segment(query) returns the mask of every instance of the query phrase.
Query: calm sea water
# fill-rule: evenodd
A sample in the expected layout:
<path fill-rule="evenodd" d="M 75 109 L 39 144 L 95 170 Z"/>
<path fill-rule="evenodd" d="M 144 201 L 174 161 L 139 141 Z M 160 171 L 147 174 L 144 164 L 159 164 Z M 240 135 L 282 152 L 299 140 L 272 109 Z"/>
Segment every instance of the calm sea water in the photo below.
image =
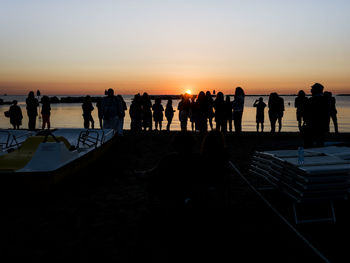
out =
<path fill-rule="evenodd" d="M 81 104 L 68 104 L 60 103 L 60 104 L 51 104 L 51 124 L 52 128 L 83 128 L 83 121 Z M 335 96 L 338 114 L 339 132 L 350 132 L 350 96 Z M 285 110 L 283 119 L 282 130 L 288 132 L 298 131 L 296 117 L 296 112 L 294 106 L 294 101 L 295 97 L 291 96 L 281 96 L 284 98 L 285 106 Z M 256 110 L 252 105 L 257 98 L 256 96 L 246 96 L 245 101 L 245 106 L 243 116 L 243 131 L 256 131 L 256 124 L 255 120 Z M 15 99 L 18 101 L 23 113 L 23 124 L 20 128 L 28 128 L 28 119 L 26 114 L 25 103 L 26 96 L 22 96 L 0 96 L 5 101 L 11 101 Z M 9 105 L 2 105 L 0 108 L 0 128 L 12 128 L 9 122 L 9 118 L 4 117 L 4 111 L 9 110 Z M 171 127 L 172 130 L 180 130 L 180 124 L 178 118 L 177 106 L 179 101 L 174 99 L 173 104 L 174 110 L 176 110 Z M 126 112 L 124 127 L 124 129 L 130 129 L 130 119 L 129 112 Z M 265 112 L 265 131 L 271 130 L 266 107 Z M 123 97 L 127 104 L 128 110 L 129 110 L 133 96 L 129 95 L 124 95 Z M 96 106 L 93 115 L 96 128 L 99 128 Z M 263 96 L 265 102 L 267 105 L 268 96 Z M 163 121 L 163 130 L 166 126 L 167 121 Z M 166 101 L 162 101 L 163 106 L 165 109 Z M 41 126 L 41 121 L 39 118 L 37 122 L 37 128 L 39 121 Z M 334 131 L 334 129 L 331 122 L 331 131 Z M 190 128 L 190 122 L 187 127 Z M 60 97 L 67 97 L 65 96 L 57 96 Z"/>

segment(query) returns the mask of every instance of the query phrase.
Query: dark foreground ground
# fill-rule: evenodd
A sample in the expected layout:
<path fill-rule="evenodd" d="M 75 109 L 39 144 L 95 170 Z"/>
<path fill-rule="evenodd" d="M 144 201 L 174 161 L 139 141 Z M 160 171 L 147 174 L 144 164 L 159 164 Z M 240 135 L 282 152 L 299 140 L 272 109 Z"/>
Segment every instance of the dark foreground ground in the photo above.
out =
<path fill-rule="evenodd" d="M 3 192 L 1 198 L 0 234 L 2 263 L 20 260 L 42 262 L 62 262 L 68 260 L 79 262 L 197 262 L 204 260 L 218 262 L 324 262 L 321 258 L 270 209 L 256 194 L 241 177 L 233 174 L 230 189 L 230 204 L 227 210 L 214 215 L 202 213 L 198 216 L 192 213 L 176 214 L 168 213 L 151 203 L 147 189 L 147 183 L 135 171 L 146 170 L 155 166 L 171 149 L 171 143 L 174 133 L 161 133 L 127 134 L 119 140 L 114 141 L 110 149 L 97 160 L 89 163 L 73 178 L 67 179 L 49 194 L 19 194 L 15 187 Z M 348 200 L 335 203 L 337 223 L 315 223 L 295 226 L 299 232 L 331 262 L 349 262 L 348 244 L 350 215 Z M 252 152 L 256 150 L 295 149 L 302 143 L 297 133 L 267 134 L 244 133 L 241 137 L 232 134 L 225 137 L 231 159 L 248 179 L 252 180 L 247 171 Z M 277 192 L 269 191 L 263 195 L 294 225 L 292 216 L 291 203 Z M 327 141 L 350 142 L 350 137 L 347 133 L 329 137 Z M 196 134 L 198 150 L 202 138 Z"/>

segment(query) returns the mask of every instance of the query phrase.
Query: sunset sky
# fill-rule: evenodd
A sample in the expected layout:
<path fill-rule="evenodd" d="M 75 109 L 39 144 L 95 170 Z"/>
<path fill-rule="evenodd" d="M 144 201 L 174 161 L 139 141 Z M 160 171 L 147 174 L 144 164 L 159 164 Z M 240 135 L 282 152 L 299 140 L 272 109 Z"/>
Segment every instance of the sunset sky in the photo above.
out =
<path fill-rule="evenodd" d="M 335 93 L 350 93 L 350 0 L 248 0 L 244 1 L 204 0 L 144 0 L 107 1 L 71 0 L 52 1 L 48 0 L 0 0 L 0 94 L 26 94 L 31 90 L 39 89 L 46 94 L 102 94 L 105 89 L 113 88 L 120 94 L 130 94 L 147 91 L 151 94 L 180 94 L 190 89 L 194 93 L 203 90 L 213 90 L 233 93 L 235 87 L 240 86 L 249 94 L 265 94 L 275 91 L 282 93 L 296 93 L 300 88 L 308 92 L 312 83 L 319 82 Z"/>

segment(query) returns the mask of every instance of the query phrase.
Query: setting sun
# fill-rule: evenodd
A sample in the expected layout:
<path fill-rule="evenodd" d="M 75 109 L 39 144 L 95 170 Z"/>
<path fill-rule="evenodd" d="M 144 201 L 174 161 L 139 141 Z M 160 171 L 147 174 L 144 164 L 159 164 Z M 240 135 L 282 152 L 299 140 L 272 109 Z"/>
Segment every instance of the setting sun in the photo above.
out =
<path fill-rule="evenodd" d="M 186 92 L 184 93 L 191 95 L 192 91 L 191 93 L 191 90 L 186 90 Z"/>

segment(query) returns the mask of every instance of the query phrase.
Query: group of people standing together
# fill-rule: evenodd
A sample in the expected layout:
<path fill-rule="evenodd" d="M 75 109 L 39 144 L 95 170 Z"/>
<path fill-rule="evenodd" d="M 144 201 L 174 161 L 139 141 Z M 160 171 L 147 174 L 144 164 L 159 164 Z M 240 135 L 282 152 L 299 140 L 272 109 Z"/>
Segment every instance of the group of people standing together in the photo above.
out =
<path fill-rule="evenodd" d="M 325 91 L 323 85 L 319 83 L 315 83 L 311 88 L 311 97 L 307 98 L 304 91 L 300 90 L 297 97 L 295 100 L 295 106 L 297 110 L 297 114 L 298 126 L 300 131 L 304 138 L 305 147 L 321 147 L 324 145 L 324 141 L 327 134 L 330 130 L 330 120 L 332 119 L 334 125 L 334 129 L 335 133 L 338 133 L 337 113 L 336 106 L 336 102 L 331 92 Z"/>
<path fill-rule="evenodd" d="M 26 100 L 26 107 L 28 118 L 28 130 L 32 131 L 36 129 L 36 120 L 38 115 L 39 101 L 35 96 L 34 92 L 30 91 Z M 21 109 L 18 105 L 18 100 L 13 100 L 12 104 L 9 109 L 9 111 L 5 112 L 5 116 L 10 118 L 10 122 L 14 129 L 18 129 L 22 124 L 23 115 Z M 46 127 L 50 130 L 50 117 L 51 113 L 50 100 L 48 96 L 43 96 L 40 101 L 42 105 L 40 111 L 42 119 L 42 130 Z"/>
<path fill-rule="evenodd" d="M 203 91 L 199 92 L 197 98 L 186 94 L 181 97 L 181 100 L 178 105 L 180 125 L 182 130 L 187 130 L 188 119 L 190 122 L 192 131 L 206 132 L 208 129 L 208 124 L 209 122 L 210 129 L 213 130 L 213 118 L 216 123 L 216 129 L 223 132 L 232 131 L 232 121 L 236 132 L 239 133 L 242 131 L 242 116 L 244 108 L 244 101 L 245 95 L 243 90 L 241 87 L 237 87 L 235 91 L 234 101 L 230 101 L 230 96 L 226 95 L 226 99 L 221 91 L 217 93 L 215 100 L 208 90 L 205 94 Z"/>
<path fill-rule="evenodd" d="M 205 94 L 202 90 L 197 96 L 186 94 L 182 95 L 177 107 L 181 130 L 186 130 L 189 122 L 192 131 L 207 132 L 208 126 L 213 130 L 213 119 L 216 124 L 216 130 L 225 132 L 234 130 L 237 134 L 242 132 L 242 117 L 244 109 L 245 97 L 244 90 L 240 87 L 236 87 L 233 102 L 228 95 L 224 96 L 223 92 L 218 92 L 215 97 L 208 91 Z M 338 133 L 336 102 L 331 92 L 323 91 L 324 87 L 316 82 L 311 88 L 312 97 L 308 98 L 303 90 L 299 91 L 294 103 L 299 131 L 309 140 L 317 139 L 322 141 L 322 137 L 330 130 L 330 120 L 332 119 L 335 132 Z M 160 98 L 156 98 L 153 105 L 149 95 L 145 92 L 142 96 L 138 94 L 134 96 L 129 111 L 131 122 L 131 131 L 152 130 L 153 120 L 155 124 L 155 130 L 161 130 L 164 114 L 167 121 L 166 130 L 170 130 L 175 111 L 173 107 L 172 98 L 168 99 L 164 110 Z M 98 113 L 100 128 L 114 129 L 119 136 L 123 134 L 124 119 L 127 106 L 121 95 L 114 95 L 114 89 L 109 89 L 103 98 L 98 98 L 96 105 Z M 278 123 L 278 133 L 282 128 L 282 120 L 284 112 L 284 99 L 274 92 L 269 95 L 268 104 L 264 102 L 262 97 L 256 100 L 253 105 L 256 109 L 256 131 L 264 131 L 265 108 L 268 107 L 268 114 L 272 133 L 276 132 L 276 123 Z M 42 129 L 50 128 L 50 118 L 51 110 L 49 96 L 43 96 L 40 101 L 42 105 L 40 110 L 39 101 L 35 96 L 34 92 L 30 91 L 26 100 L 26 107 L 28 118 L 28 130 L 35 130 L 39 107 L 42 118 Z M 82 105 L 84 128 L 95 128 L 94 120 L 92 114 L 94 107 L 90 96 L 86 96 Z M 14 129 L 18 129 L 22 122 L 23 117 L 21 109 L 14 99 L 13 104 L 5 115 L 9 117 Z"/>
<path fill-rule="evenodd" d="M 231 103 L 229 95 L 225 98 L 222 92 L 217 93 L 215 101 L 208 90 L 205 94 L 202 90 L 197 97 L 187 94 L 182 95 L 179 103 L 177 107 L 179 114 L 180 127 L 183 131 L 187 130 L 188 121 L 190 121 L 192 131 L 197 131 L 204 132 L 208 130 L 208 122 L 212 131 L 213 129 L 213 118 L 216 123 L 216 129 L 224 132 L 227 131 L 227 126 L 232 132 L 232 122 L 234 122 L 235 131 L 239 133 L 242 131 L 242 117 L 244 105 L 244 92 L 242 88 L 236 87 L 235 98 Z M 156 98 L 153 106 L 147 92 L 142 95 L 139 94 L 135 95 L 130 107 L 131 130 L 152 130 L 152 116 L 155 123 L 155 130 L 162 130 L 162 123 L 165 114 L 167 121 L 166 129 L 169 130 L 174 116 L 175 111 L 173 107 L 171 98 L 168 99 L 164 110 L 160 98 Z"/>
<path fill-rule="evenodd" d="M 99 120 L 100 128 L 109 129 L 113 129 L 119 135 L 123 135 L 123 131 L 125 112 L 127 110 L 127 106 L 122 96 L 120 95 L 114 95 L 114 90 L 109 88 L 106 92 L 106 96 L 98 99 L 96 105 L 98 112 L 98 116 Z M 91 98 L 88 94 L 84 99 L 82 106 L 84 123 L 84 128 L 88 129 L 90 128 L 95 129 L 94 120 L 92 116 L 92 112 L 94 109 Z"/>
<path fill-rule="evenodd" d="M 192 131 L 204 132 L 208 130 L 208 124 L 213 131 L 213 119 L 216 123 L 215 129 L 223 132 L 232 131 L 233 127 L 236 133 L 242 133 L 242 117 L 244 109 L 245 93 L 241 87 L 236 87 L 234 97 L 232 102 L 229 95 L 224 96 L 223 92 L 217 92 L 215 100 L 208 90 L 205 94 L 202 90 L 197 96 L 186 94 L 182 95 L 177 108 L 179 113 L 179 118 L 181 130 L 187 130 L 188 122 L 190 122 Z M 303 136 L 307 138 L 317 138 L 320 133 L 325 134 L 330 131 L 330 120 L 332 119 L 334 126 L 335 133 L 338 133 L 336 102 L 331 92 L 323 91 L 324 87 L 320 83 L 315 83 L 311 88 L 311 97 L 307 98 L 304 91 L 300 90 L 295 100 L 294 105 L 296 109 L 296 116 L 298 123 L 298 127 Z M 138 94 L 134 97 L 130 108 L 131 126 L 131 130 L 152 129 L 152 111 L 156 129 L 162 129 L 163 111 L 167 120 L 167 130 L 169 130 L 173 119 L 175 110 L 173 108 L 171 99 L 168 99 L 165 111 L 159 98 L 155 100 L 155 104 L 152 104 L 147 93 L 142 96 Z M 282 125 L 282 119 L 285 111 L 284 100 L 277 92 L 272 92 L 269 96 L 267 105 L 264 101 L 262 97 L 256 100 L 253 105 L 256 109 L 256 128 L 257 132 L 264 132 L 265 108 L 268 107 L 268 116 L 270 123 L 272 133 L 277 131 L 281 133 Z M 278 131 L 275 125 L 278 123 Z"/>

